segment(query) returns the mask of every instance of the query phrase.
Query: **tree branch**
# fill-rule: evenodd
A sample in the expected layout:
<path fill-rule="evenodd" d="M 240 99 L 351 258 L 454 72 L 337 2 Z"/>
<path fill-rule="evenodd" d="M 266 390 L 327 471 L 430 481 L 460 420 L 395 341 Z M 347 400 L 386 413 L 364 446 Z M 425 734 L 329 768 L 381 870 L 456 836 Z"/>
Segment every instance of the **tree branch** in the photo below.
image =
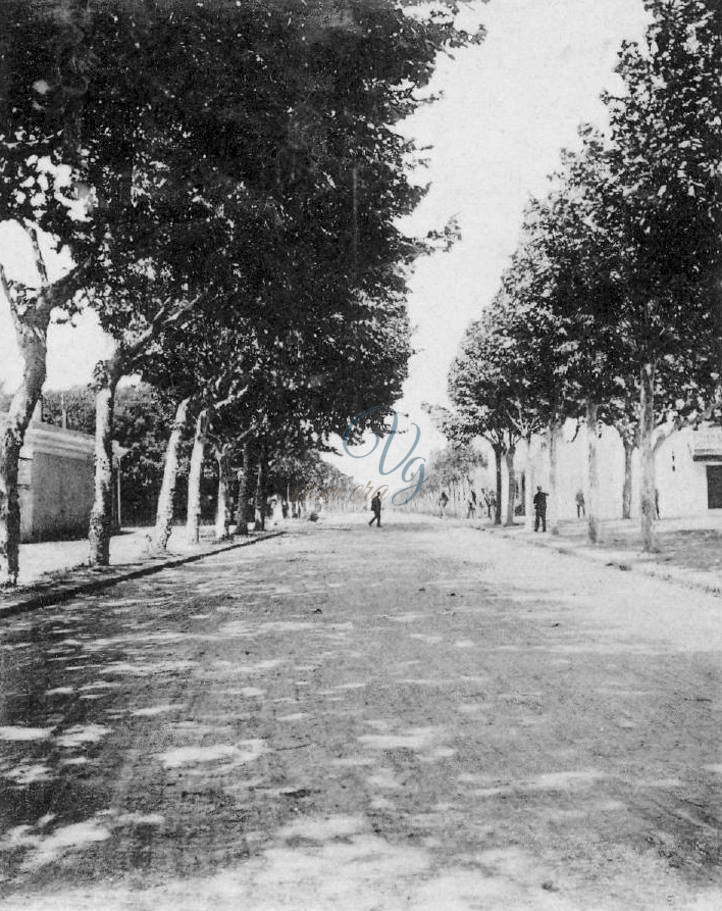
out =
<path fill-rule="evenodd" d="M 5 271 L 4 267 L 2 263 L 0 263 L 0 285 L 2 286 L 4 293 L 7 298 L 12 307 L 11 293 L 9 283 Z"/>
<path fill-rule="evenodd" d="M 30 239 L 32 244 L 36 268 L 40 277 L 42 289 L 47 289 L 50 284 L 45 259 L 40 246 L 37 230 L 33 224 L 26 220 L 23 220 L 23 227 Z"/>
<path fill-rule="evenodd" d="M 35 309 L 39 316 L 49 315 L 53 308 L 61 305 L 71 300 L 82 286 L 91 265 L 91 260 L 86 260 L 74 268 L 64 276 L 51 284 L 45 285 L 37 296 Z"/>
<path fill-rule="evenodd" d="M 199 294 L 191 300 L 186 302 L 178 311 L 169 315 L 172 298 L 167 298 L 161 305 L 154 315 L 146 329 L 141 332 L 132 342 L 123 346 L 123 355 L 129 366 L 146 345 L 158 334 L 161 328 L 175 322 L 186 312 L 193 307 L 203 295 Z"/>
<path fill-rule="evenodd" d="M 219 402 L 214 404 L 213 407 L 214 411 L 219 411 L 229 405 L 233 404 L 243 397 L 250 387 L 247 385 L 239 391 L 231 391 L 224 399 Z"/>

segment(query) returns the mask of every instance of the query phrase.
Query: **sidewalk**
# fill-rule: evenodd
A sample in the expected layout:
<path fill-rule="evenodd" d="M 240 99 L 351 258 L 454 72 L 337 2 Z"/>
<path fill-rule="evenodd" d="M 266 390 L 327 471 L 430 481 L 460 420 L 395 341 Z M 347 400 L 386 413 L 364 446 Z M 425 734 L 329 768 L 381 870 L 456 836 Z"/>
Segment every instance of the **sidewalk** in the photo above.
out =
<path fill-rule="evenodd" d="M 63 573 L 88 564 L 88 539 L 84 539 L 21 544 L 20 550 L 20 572 L 17 585 L 24 587 L 41 581 L 50 574 Z M 150 528 L 127 529 L 111 538 L 111 566 L 139 562 L 148 552 L 146 536 L 151 532 Z M 180 528 L 171 535 L 169 550 L 174 553 L 181 542 Z"/>
<path fill-rule="evenodd" d="M 620 570 L 633 571 L 717 595 L 722 594 L 722 515 L 712 514 L 705 516 L 682 517 L 659 520 L 654 524 L 658 553 L 644 553 L 640 546 L 638 520 L 605 520 L 600 523 L 600 544 L 590 545 L 587 541 L 587 527 L 584 520 L 568 520 L 560 523 L 559 534 L 535 533 L 520 523 L 512 528 L 475 523 L 474 527 L 484 531 L 608 565 L 617 566 Z"/>
<path fill-rule="evenodd" d="M 284 533 L 285 528 L 276 523 L 271 523 L 266 532 L 252 532 L 246 537 L 238 537 L 216 542 L 212 526 L 201 527 L 201 541 L 197 544 L 189 544 L 184 538 L 184 528 L 179 526 L 172 531 L 166 552 L 153 551 L 150 541 L 151 528 L 138 528 L 126 530 L 111 538 L 110 565 L 106 567 L 92 567 L 88 565 L 88 539 L 22 544 L 20 551 L 21 570 L 17 587 L 0 591 L 0 618 L 49 604 L 65 601 L 75 596 L 126 580 L 148 575 L 164 568 L 199 559 L 214 553 L 241 547 Z"/>

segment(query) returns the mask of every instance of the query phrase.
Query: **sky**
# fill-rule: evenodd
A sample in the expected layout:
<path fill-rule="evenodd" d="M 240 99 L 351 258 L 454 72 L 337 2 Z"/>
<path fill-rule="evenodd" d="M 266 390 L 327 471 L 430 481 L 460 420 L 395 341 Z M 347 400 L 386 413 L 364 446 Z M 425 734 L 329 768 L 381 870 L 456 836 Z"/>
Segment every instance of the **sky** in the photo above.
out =
<path fill-rule="evenodd" d="M 641 0 L 494 0 L 471 8 L 469 19 L 484 22 L 488 33 L 483 45 L 455 52 L 455 59 L 441 58 L 431 89 L 444 91 L 441 101 L 423 107 L 403 128 L 422 145 L 431 145 L 430 164 L 419 180 L 432 183 L 430 191 L 405 227 L 422 235 L 456 215 L 463 236 L 450 253 L 434 255 L 418 262 L 411 284 L 409 311 L 414 331 L 413 346 L 418 353 L 412 358 L 402 401 L 395 408 L 422 429 L 415 455 L 427 456 L 444 443 L 422 410 L 422 402 L 446 404 L 446 377 L 464 331 L 494 296 L 502 273 L 518 239 L 523 207 L 530 194 L 543 194 L 547 175 L 555 168 L 561 147 L 575 144 L 577 124 L 586 121 L 604 124 L 605 116 L 599 92 L 619 86 L 613 71 L 620 42 L 642 38 L 646 18 Z M 48 389 L 88 382 L 94 364 L 108 348 L 92 319 L 83 318 L 78 326 L 52 326 L 49 339 Z M 11 277 L 26 277 L 32 261 L 26 238 L 6 224 L 0 224 L 0 258 Z M 6 301 L 0 298 L 0 382 L 11 391 L 21 374 Z M 359 478 L 378 478 L 377 452 L 360 461 L 344 456 L 334 461 L 338 467 Z M 410 447 L 412 439 L 401 436 L 391 444 L 401 454 Z"/>

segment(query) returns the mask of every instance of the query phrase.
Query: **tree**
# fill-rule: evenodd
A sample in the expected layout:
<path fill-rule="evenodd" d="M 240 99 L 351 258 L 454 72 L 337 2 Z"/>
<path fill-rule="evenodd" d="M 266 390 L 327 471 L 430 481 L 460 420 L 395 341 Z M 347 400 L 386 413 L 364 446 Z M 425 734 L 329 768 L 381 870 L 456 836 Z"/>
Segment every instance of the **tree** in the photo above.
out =
<path fill-rule="evenodd" d="M 523 337 L 516 329 L 532 315 L 530 310 L 516 306 L 519 302 L 501 291 L 478 321 L 472 323 L 462 343 L 461 351 L 452 365 L 449 377 L 449 396 L 456 409 L 449 431 L 463 437 L 481 436 L 489 442 L 495 455 L 497 486 L 497 525 L 500 520 L 501 484 L 501 459 L 505 460 L 508 474 L 507 525 L 513 525 L 516 486 L 514 456 L 519 441 L 527 439 L 544 425 L 548 405 L 544 396 L 538 358 L 520 342 Z"/>
<path fill-rule="evenodd" d="M 554 360 L 558 366 L 560 417 L 583 418 L 586 424 L 588 476 L 587 514 L 588 537 L 591 544 L 598 541 L 599 511 L 597 429 L 600 407 L 619 391 L 619 379 L 628 362 L 626 339 L 616 320 L 624 297 L 619 275 L 619 232 L 604 212 L 605 200 L 604 193 L 609 174 L 608 155 L 603 138 L 589 127 L 580 129 L 582 148 L 578 153 L 562 152 L 562 169 L 553 177 L 554 185 L 545 200 L 533 202 L 526 217 L 526 241 L 538 263 L 546 264 L 534 293 L 544 300 L 542 305 L 553 318 L 546 325 L 551 334 L 546 344 L 555 350 Z"/>
<path fill-rule="evenodd" d="M 130 386 L 121 386 L 117 391 L 114 413 L 114 439 L 123 448 L 121 500 L 123 516 L 132 524 L 146 523 L 150 517 L 149 505 L 155 502 L 161 486 L 165 448 L 167 440 L 167 429 L 173 418 L 173 403 L 166 392 L 144 383 Z M 88 386 L 78 386 L 65 390 L 45 390 L 42 397 L 44 419 L 57 426 L 62 426 L 91 435 L 95 434 L 95 398 L 93 390 Z M 178 450 L 181 461 L 186 457 Z"/>
<path fill-rule="evenodd" d="M 73 31 L 57 8 L 10 0 L 0 9 L 0 208 L 5 219 L 14 221 L 25 234 L 33 254 L 36 276 L 29 284 L 11 276 L 0 263 L 0 286 L 8 303 L 23 368 L 21 384 L 12 398 L 0 441 L 0 579 L 14 585 L 19 568 L 20 515 L 17 483 L 19 451 L 45 379 L 47 332 L 53 311 L 71 312 L 77 291 L 82 287 L 89 262 L 78 256 L 70 270 L 60 274 L 47 265 L 52 252 L 75 250 L 82 231 L 82 188 L 75 182 L 82 155 L 70 140 L 77 111 L 75 99 L 82 86 L 84 56 L 73 39 Z"/>
<path fill-rule="evenodd" d="M 612 217 L 621 221 L 624 242 L 622 276 L 626 292 L 622 318 L 626 334 L 633 345 L 640 393 L 641 515 L 642 540 L 645 551 L 654 548 L 655 487 L 653 446 L 658 371 L 662 362 L 692 361 L 697 353 L 705 363 L 716 365 L 698 384 L 710 394 L 719 380 L 720 293 L 718 278 L 722 260 L 722 186 L 718 177 L 722 163 L 722 136 L 720 114 L 722 107 L 722 9 L 716 0 L 651 0 L 646 4 L 653 17 L 643 48 L 635 43 L 624 44 L 617 69 L 625 84 L 624 96 L 606 96 L 611 125 L 613 179 L 610 183 Z"/>
<path fill-rule="evenodd" d="M 166 319 L 175 319 L 200 287 L 216 305 L 254 305 L 258 332 L 309 324 L 320 315 L 341 314 L 362 293 L 380 303 L 388 290 L 403 297 L 406 288 L 401 269 L 427 247 L 397 228 L 399 217 L 410 212 L 424 193 L 407 178 L 415 147 L 392 128 L 422 102 L 414 92 L 429 83 L 438 53 L 482 38 L 455 28 L 456 3 L 408 15 L 389 0 L 377 4 L 316 2 L 177 4 L 123 1 L 40 7 L 15 0 L 3 6 L 13 25 L 11 40 L 3 49 L 3 64 L 13 77 L 1 127 L 13 167 L 5 171 L 4 191 L 32 238 L 35 223 L 58 243 L 72 241 L 73 268 L 64 285 L 42 286 L 29 335 L 39 340 L 28 356 L 25 391 L 11 415 L 8 443 L 10 488 L 23 432 L 44 378 L 44 338 L 52 302 L 68 307 L 80 287 L 119 347 L 98 370 L 98 476 L 91 534 L 93 560 L 107 562 L 108 442 L 111 436 L 114 390 L 119 379 L 153 343 Z M 19 188 L 29 175 L 45 191 L 47 215 Z M 70 188 L 64 198 L 52 184 L 60 166 L 70 171 Z M 59 78 L 52 64 L 56 57 L 68 62 L 67 79 Z M 10 502 L 11 527 L 17 512 L 11 496 L 0 497 L 0 512 Z M 77 218 L 68 215 L 76 196 L 86 200 Z M 37 164 L 48 158 L 55 170 Z M 22 301 L 14 310 L 25 317 Z M 55 200 L 72 200 L 63 209 Z"/>

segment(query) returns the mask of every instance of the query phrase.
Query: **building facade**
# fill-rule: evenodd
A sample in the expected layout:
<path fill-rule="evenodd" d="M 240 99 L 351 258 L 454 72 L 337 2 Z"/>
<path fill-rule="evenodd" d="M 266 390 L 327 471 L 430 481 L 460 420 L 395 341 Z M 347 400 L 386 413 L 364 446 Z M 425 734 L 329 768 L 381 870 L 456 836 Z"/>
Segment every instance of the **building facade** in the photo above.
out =
<path fill-rule="evenodd" d="M 87 534 L 94 493 L 94 438 L 86 434 L 33 420 L 28 427 L 20 454 L 19 475 L 19 492 L 21 515 L 21 540 L 25 542 L 83 536 Z M 120 488 L 120 459 L 123 450 L 115 446 L 113 520 L 116 531 L 120 526 L 119 498 Z M 0 427 L 5 419 L 0 415 Z"/>
<path fill-rule="evenodd" d="M 661 518 L 678 518 L 704 515 L 712 510 L 722 510 L 722 427 L 705 425 L 698 429 L 686 428 L 672 433 L 660 440 L 655 450 L 656 483 Z M 557 480 L 555 501 L 548 506 L 560 520 L 577 519 L 577 494 L 580 490 L 588 503 L 588 440 L 586 427 L 569 420 L 563 429 L 557 451 Z M 620 519 L 622 515 L 623 492 L 625 477 L 624 447 L 616 429 L 600 424 L 598 430 L 599 497 L 598 512 L 601 519 Z M 533 515 L 531 500 L 538 484 L 546 490 L 550 488 L 549 444 L 546 436 L 533 437 L 529 448 L 524 442 L 518 446 L 515 459 L 517 515 Z M 639 516 L 639 452 L 635 450 L 632 457 L 631 486 L 631 517 Z M 478 482 L 493 489 L 493 455 L 489 453 L 489 467 Z M 508 495 L 508 477 L 503 466 L 502 515 L 506 515 Z"/>

